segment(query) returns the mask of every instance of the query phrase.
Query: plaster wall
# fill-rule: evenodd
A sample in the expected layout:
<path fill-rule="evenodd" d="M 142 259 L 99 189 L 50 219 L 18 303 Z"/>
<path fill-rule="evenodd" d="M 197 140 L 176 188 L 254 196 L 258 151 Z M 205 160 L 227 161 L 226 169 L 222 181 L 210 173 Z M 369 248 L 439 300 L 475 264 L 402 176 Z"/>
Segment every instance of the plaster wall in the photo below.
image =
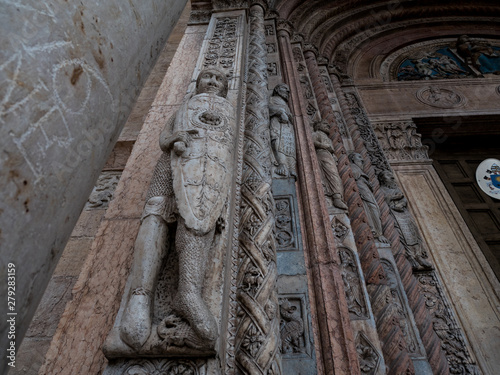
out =
<path fill-rule="evenodd" d="M 6 265 L 13 262 L 16 269 L 16 346 L 20 344 L 39 301 L 82 209 L 102 168 L 155 61 L 186 3 L 182 0 L 140 2 L 136 1 L 82 1 L 77 3 L 57 0 L 47 2 L 2 0 L 0 4 L 1 46 L 0 75 L 2 83 L 0 94 L 0 135 L 2 146 L 0 157 L 0 190 L 3 196 L 0 206 L 1 279 L 6 279 Z M 0 349 L 5 353 L 7 346 L 7 325 L 3 324 L 0 333 Z M 0 296 L 6 301 L 6 283 L 1 283 Z M 0 308 L 1 315 L 6 316 L 7 303 Z M 2 361 L 4 371 L 8 362 Z"/>

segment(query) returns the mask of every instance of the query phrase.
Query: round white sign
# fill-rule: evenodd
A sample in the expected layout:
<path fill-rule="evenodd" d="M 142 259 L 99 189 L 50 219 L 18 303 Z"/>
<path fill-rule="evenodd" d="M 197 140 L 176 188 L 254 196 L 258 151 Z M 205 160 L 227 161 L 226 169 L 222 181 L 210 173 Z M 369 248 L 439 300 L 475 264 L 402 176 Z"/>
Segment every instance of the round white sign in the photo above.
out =
<path fill-rule="evenodd" d="M 491 197 L 496 199 L 500 199 L 500 160 L 491 158 L 483 161 L 478 167 L 476 171 L 476 180 L 481 190 Z"/>

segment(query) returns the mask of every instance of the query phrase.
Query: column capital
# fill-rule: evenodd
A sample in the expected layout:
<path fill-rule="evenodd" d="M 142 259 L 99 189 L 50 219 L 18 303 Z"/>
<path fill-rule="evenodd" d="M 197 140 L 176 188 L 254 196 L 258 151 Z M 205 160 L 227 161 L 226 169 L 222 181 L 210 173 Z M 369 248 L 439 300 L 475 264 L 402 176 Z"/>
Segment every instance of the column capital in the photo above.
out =
<path fill-rule="evenodd" d="M 292 36 L 294 29 L 294 28 L 291 22 L 285 19 L 279 18 L 277 21 L 277 30 L 279 34 L 283 34 L 281 33 L 286 32 L 290 38 L 291 35 Z"/>
<path fill-rule="evenodd" d="M 311 43 L 305 43 L 303 47 L 304 56 L 307 53 L 313 53 L 316 59 L 319 55 L 319 51 L 317 47 Z"/>

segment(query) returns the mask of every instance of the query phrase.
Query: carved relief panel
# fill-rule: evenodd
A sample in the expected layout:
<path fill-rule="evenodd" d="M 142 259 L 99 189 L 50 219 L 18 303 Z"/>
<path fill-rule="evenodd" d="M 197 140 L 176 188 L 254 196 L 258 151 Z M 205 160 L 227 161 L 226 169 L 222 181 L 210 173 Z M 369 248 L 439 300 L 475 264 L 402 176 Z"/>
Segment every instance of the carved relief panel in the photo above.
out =
<path fill-rule="evenodd" d="M 346 298 L 351 319 L 368 319 L 368 314 L 364 290 L 360 276 L 360 272 L 359 261 L 353 251 L 346 247 L 339 247 L 339 255 L 341 262 L 341 267 L 342 279 L 344 283 Z"/>
<path fill-rule="evenodd" d="M 91 194 L 85 207 L 86 210 L 95 209 L 104 209 L 108 207 L 109 203 L 113 198 L 114 192 L 120 178 L 122 172 L 114 171 L 105 171 L 100 175 L 94 188 Z"/>
<path fill-rule="evenodd" d="M 417 133 L 417 125 L 411 120 L 410 121 L 376 122 L 372 123 L 375 133 L 384 153 L 389 160 L 428 160 L 429 158 L 427 153 L 428 147 L 423 145 L 421 141 L 421 135 Z"/>

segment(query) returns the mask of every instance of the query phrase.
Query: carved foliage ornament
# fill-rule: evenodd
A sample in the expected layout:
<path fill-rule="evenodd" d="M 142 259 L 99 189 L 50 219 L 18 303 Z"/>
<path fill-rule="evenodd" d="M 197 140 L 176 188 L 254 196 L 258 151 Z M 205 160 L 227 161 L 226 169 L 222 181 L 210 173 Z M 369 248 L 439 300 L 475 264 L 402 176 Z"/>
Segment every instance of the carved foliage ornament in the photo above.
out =
<path fill-rule="evenodd" d="M 375 348 L 364 334 L 360 332 L 356 339 L 356 348 L 358 355 L 361 373 L 365 375 L 371 375 L 375 374 L 379 363 L 380 356 Z"/>
<path fill-rule="evenodd" d="M 434 272 L 432 271 L 420 275 L 418 279 L 422 292 L 425 298 L 425 303 L 427 308 L 431 314 L 433 327 L 434 330 L 442 342 L 442 347 L 446 354 L 451 374 L 470 375 L 479 375 L 479 370 L 477 366 L 473 361 L 469 353 L 462 333 L 455 319 L 451 310 L 444 301 L 444 296 L 439 282 Z"/>

